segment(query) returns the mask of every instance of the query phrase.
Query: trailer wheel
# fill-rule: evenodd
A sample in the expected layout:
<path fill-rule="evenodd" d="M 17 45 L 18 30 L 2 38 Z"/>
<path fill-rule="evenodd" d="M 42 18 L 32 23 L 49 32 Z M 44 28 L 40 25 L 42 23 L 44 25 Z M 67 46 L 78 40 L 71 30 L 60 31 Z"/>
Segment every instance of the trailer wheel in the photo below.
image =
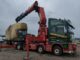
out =
<path fill-rule="evenodd" d="M 52 49 L 54 54 L 58 56 L 62 55 L 63 51 L 61 47 L 59 46 L 54 46 L 56 47 L 52 47 L 54 48 Z"/>
<path fill-rule="evenodd" d="M 43 53 L 44 52 L 44 48 L 42 46 L 38 46 L 37 51 L 39 53 Z"/>

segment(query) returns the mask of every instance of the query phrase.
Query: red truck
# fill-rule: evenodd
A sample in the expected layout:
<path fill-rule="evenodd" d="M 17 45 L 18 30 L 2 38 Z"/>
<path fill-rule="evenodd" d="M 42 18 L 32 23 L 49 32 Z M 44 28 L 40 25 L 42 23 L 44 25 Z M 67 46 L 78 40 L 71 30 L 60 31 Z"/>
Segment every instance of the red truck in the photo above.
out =
<path fill-rule="evenodd" d="M 40 53 L 43 53 L 45 51 L 54 53 L 56 55 L 61 55 L 63 53 L 75 53 L 76 51 L 76 44 L 72 42 L 72 38 L 73 32 L 70 30 L 75 28 L 71 25 L 70 20 L 65 20 L 53 18 L 49 18 L 48 22 L 48 26 L 47 28 L 46 22 L 46 18 L 45 13 L 43 7 L 38 6 L 38 2 L 36 0 L 33 5 L 27 10 L 21 14 L 21 15 L 16 18 L 16 21 L 17 23 L 26 16 L 33 11 L 37 12 L 40 18 L 40 21 L 37 23 L 39 24 L 38 35 L 37 36 L 33 35 L 28 35 L 30 34 L 26 35 L 26 40 L 28 40 L 29 44 L 29 49 L 36 50 Z"/>

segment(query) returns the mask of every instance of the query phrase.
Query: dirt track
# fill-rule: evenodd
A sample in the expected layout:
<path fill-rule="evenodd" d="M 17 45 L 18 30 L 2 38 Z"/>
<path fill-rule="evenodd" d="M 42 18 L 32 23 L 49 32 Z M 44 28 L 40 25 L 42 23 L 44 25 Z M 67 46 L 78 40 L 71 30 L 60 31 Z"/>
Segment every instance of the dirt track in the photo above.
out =
<path fill-rule="evenodd" d="M 30 60 L 80 60 L 80 46 L 78 46 L 77 49 L 77 54 L 73 56 L 69 54 L 64 54 L 61 56 L 57 56 L 49 54 L 50 53 L 44 54 L 39 54 L 35 52 L 30 52 Z M 24 51 L 19 51 L 12 49 L 1 49 L 0 54 L 0 60 L 24 60 L 24 59 L 26 56 L 26 52 Z"/>

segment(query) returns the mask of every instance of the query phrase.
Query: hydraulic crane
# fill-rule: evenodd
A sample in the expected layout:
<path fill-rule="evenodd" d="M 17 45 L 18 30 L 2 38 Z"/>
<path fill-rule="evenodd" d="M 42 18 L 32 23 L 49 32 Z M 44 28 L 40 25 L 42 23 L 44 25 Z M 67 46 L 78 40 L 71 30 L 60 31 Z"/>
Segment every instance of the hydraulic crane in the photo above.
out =
<path fill-rule="evenodd" d="M 18 22 L 22 19 L 33 11 L 36 11 L 38 14 L 40 18 L 39 25 L 38 36 L 37 37 L 38 39 L 37 40 L 41 41 L 45 41 L 46 40 L 47 32 L 46 19 L 45 13 L 43 7 L 39 7 L 38 4 L 38 2 L 36 0 L 33 5 L 27 10 L 19 16 L 16 18 L 16 22 Z"/>
<path fill-rule="evenodd" d="M 40 18 L 39 24 L 38 37 L 37 35 L 36 40 L 40 41 L 38 42 L 42 41 L 45 41 L 46 40 L 47 32 L 46 19 L 45 13 L 43 8 L 38 6 L 38 2 L 36 0 L 33 5 L 27 10 L 21 14 L 21 15 L 16 18 L 16 22 L 18 22 L 22 19 L 33 11 L 37 12 Z M 28 42 L 29 44 L 28 38 L 30 37 L 26 37 L 26 41 L 27 47 L 26 45 L 27 51 L 27 60 L 29 60 L 29 47 L 27 46 L 29 46 Z"/>

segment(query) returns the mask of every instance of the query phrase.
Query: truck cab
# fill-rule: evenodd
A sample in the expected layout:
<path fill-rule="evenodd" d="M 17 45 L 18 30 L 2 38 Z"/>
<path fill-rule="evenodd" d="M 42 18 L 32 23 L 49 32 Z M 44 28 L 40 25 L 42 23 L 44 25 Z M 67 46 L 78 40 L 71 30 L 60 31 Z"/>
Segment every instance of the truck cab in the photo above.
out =
<path fill-rule="evenodd" d="M 74 34 L 72 30 L 74 29 L 74 28 L 71 23 L 70 20 L 64 20 L 66 19 L 61 20 L 63 19 L 49 18 L 48 25 L 48 39 L 49 37 L 48 42 L 54 45 L 52 45 L 53 48 L 52 49 L 55 55 L 59 55 L 63 53 L 63 52 L 66 53 L 74 53 L 76 49 L 76 44 L 73 43 L 72 40 Z"/>
<path fill-rule="evenodd" d="M 53 41 L 51 42 L 56 41 L 60 41 L 61 43 L 61 39 L 63 41 L 69 42 L 73 41 L 71 40 L 73 35 L 74 35 L 73 31 L 71 31 L 75 28 L 68 22 L 70 21 L 59 19 L 53 18 L 49 18 L 48 27 L 49 40 L 50 39 L 52 39 L 48 41 Z"/>

